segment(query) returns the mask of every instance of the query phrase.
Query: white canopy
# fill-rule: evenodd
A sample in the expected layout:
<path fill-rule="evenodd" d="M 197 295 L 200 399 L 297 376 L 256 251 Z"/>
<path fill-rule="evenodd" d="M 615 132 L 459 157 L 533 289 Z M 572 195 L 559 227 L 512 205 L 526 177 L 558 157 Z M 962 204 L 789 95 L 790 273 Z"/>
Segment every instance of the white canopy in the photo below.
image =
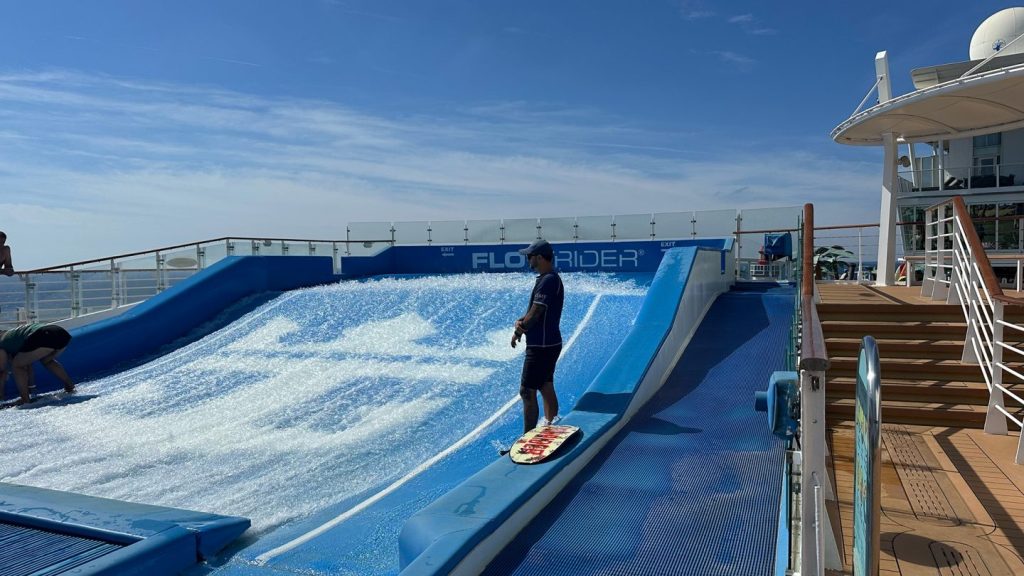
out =
<path fill-rule="evenodd" d="M 837 143 L 853 145 L 882 145 L 882 134 L 893 133 L 903 142 L 924 142 L 964 137 L 1003 131 L 1024 127 L 1024 63 L 1010 66 L 944 82 L 897 97 L 854 115 L 833 130 L 832 137 Z"/>

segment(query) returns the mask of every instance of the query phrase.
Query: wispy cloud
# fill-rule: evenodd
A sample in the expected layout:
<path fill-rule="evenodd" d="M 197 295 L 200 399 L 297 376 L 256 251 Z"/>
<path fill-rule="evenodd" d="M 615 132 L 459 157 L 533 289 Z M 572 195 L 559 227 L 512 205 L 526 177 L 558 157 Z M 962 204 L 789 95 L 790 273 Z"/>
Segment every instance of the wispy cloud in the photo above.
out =
<path fill-rule="evenodd" d="M 697 0 L 681 0 L 679 3 L 679 13 L 682 19 L 687 20 L 697 20 L 710 18 L 715 16 L 715 12 L 706 8 L 704 2 Z"/>
<path fill-rule="evenodd" d="M 760 36 L 777 34 L 779 32 L 772 28 L 761 25 L 753 13 L 746 13 L 727 18 L 728 23 L 739 25 L 744 32 L 751 35 L 756 35 Z"/>
<path fill-rule="evenodd" d="M 712 51 L 712 53 L 718 56 L 723 61 L 743 66 L 752 66 L 756 61 L 749 57 L 730 51 Z"/>
<path fill-rule="evenodd" d="M 521 102 L 496 102 L 437 116 L 383 117 L 327 101 L 260 97 L 213 88 L 188 87 L 63 72 L 0 75 L 0 111 L 4 127 L 0 135 L 0 212 L 20 267 L 46 265 L 226 235 L 344 238 L 345 222 L 618 214 L 752 206 L 790 205 L 820 197 L 826 203 L 857 197 L 863 181 L 874 183 L 875 165 L 825 163 L 786 153 L 738 154 L 709 161 L 699 134 L 653 132 L 593 110 L 564 109 Z M 747 64 L 749 58 L 718 52 L 719 57 Z"/>

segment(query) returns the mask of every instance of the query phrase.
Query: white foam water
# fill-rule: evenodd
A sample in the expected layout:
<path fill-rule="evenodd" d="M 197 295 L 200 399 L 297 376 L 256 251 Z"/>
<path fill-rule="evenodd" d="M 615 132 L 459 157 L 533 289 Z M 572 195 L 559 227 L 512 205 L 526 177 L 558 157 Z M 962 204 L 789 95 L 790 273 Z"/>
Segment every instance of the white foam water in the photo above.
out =
<path fill-rule="evenodd" d="M 525 274 L 478 274 L 421 278 L 385 278 L 325 286 L 287 293 L 202 339 L 135 369 L 78 386 L 82 394 L 98 396 L 81 403 L 2 412 L 0 426 L 6 454 L 0 462 L 0 480 L 91 495 L 250 517 L 257 534 L 403 476 L 432 453 L 463 436 L 504 403 L 518 377 L 521 349 L 508 346 L 512 322 L 524 312 L 533 276 Z M 608 276 L 565 274 L 567 301 L 562 332 L 570 331 L 598 294 L 643 295 L 647 288 Z"/>

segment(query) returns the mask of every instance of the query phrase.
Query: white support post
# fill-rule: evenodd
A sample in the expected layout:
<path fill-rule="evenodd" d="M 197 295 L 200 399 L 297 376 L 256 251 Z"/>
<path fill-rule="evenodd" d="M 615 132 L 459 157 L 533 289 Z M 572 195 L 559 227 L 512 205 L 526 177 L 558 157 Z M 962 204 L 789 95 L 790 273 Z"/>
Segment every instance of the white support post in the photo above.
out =
<path fill-rule="evenodd" d="M 119 281 L 120 277 L 119 270 L 114 259 L 110 259 L 111 283 L 111 302 L 112 300 L 111 308 L 116 308 L 120 306 L 121 300 L 120 282 Z"/>
<path fill-rule="evenodd" d="M 894 285 L 894 274 L 896 235 L 896 198 L 898 185 L 896 168 L 897 154 L 896 136 L 891 133 L 883 134 L 884 152 L 883 180 L 881 188 L 880 209 L 880 218 L 877 277 L 876 284 L 882 286 Z"/>
<path fill-rule="evenodd" d="M 936 151 L 938 166 L 938 188 L 941 192 L 945 190 L 945 163 L 944 140 L 939 140 L 937 143 L 937 151 Z"/>
<path fill-rule="evenodd" d="M 1005 407 L 1002 390 L 998 387 L 1002 385 L 1002 369 L 999 365 L 1002 361 L 1002 347 L 1004 327 L 1001 322 L 1004 316 L 1004 303 L 996 300 L 993 308 L 993 340 L 991 378 L 992 385 L 989 391 L 989 400 L 984 429 L 985 433 L 1004 435 L 1008 434 L 1007 420 L 1004 414 L 997 409 Z"/>
<path fill-rule="evenodd" d="M 896 200 L 898 181 L 897 169 L 898 151 L 895 133 L 884 133 L 882 137 L 884 152 L 883 178 L 881 192 L 879 243 L 876 284 L 882 286 L 894 285 L 894 274 L 896 234 Z M 891 83 L 886 51 L 876 53 L 875 63 L 879 103 L 888 102 L 892 97 Z"/>

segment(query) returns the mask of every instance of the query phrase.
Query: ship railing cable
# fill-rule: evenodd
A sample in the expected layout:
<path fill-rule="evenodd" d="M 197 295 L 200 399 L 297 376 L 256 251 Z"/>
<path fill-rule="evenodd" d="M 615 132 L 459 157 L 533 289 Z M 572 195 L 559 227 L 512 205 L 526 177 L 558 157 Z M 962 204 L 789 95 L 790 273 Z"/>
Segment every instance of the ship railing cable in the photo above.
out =
<path fill-rule="evenodd" d="M 199 271 L 229 256 L 268 255 L 331 256 L 336 274 L 340 273 L 341 255 L 375 252 L 394 244 L 393 238 L 329 240 L 285 238 L 223 237 L 213 239 L 17 272 L 12 278 L 0 278 L 0 329 L 7 329 L 29 322 L 51 322 L 110 312 L 141 302 L 158 294 Z"/>
<path fill-rule="evenodd" d="M 968 324 L 962 361 L 979 366 L 989 394 L 984 431 L 991 434 L 1008 435 L 1008 420 L 1022 430 L 1015 458 L 1016 464 L 1024 464 L 1024 376 L 1021 369 L 1024 352 L 1019 343 L 1024 339 L 1024 326 L 1007 318 L 1007 310 L 1013 310 L 1017 319 L 1024 310 L 1024 301 L 1004 294 L 994 272 L 991 261 L 981 241 L 975 224 L 962 197 L 957 196 L 928 208 L 924 259 L 925 267 L 921 296 L 959 305 Z M 1004 360 L 1004 351 L 1010 352 L 1012 360 Z M 1013 408 L 1007 408 L 1006 400 L 1014 402 Z"/>

